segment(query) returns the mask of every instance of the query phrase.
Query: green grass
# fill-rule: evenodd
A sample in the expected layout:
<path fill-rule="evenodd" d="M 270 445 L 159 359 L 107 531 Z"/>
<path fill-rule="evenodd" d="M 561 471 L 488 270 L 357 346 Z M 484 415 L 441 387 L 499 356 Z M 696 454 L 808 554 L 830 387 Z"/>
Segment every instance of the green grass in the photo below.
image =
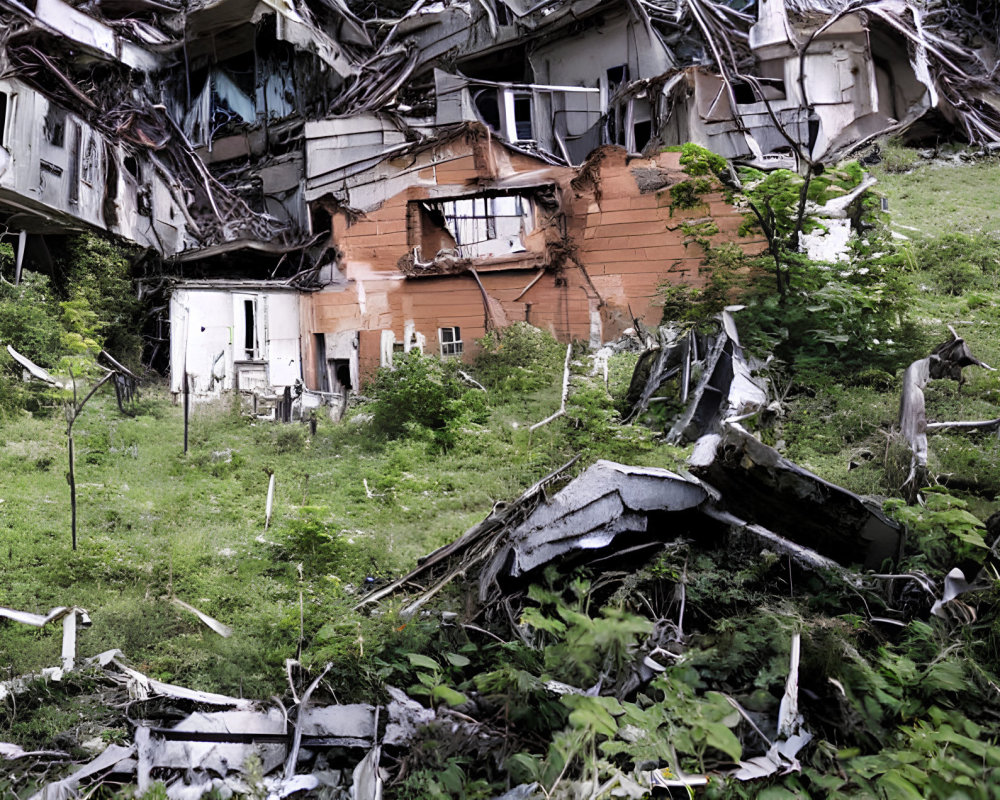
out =
<path fill-rule="evenodd" d="M 826 478 L 859 493 L 885 497 L 897 494 L 907 472 L 894 463 L 907 456 L 889 436 L 898 416 L 899 393 L 905 361 L 896 364 L 891 381 L 877 386 L 826 381 L 795 395 L 777 436 L 787 443 L 787 455 Z M 879 190 L 889 198 L 891 226 L 915 242 L 953 232 L 995 234 L 1000 217 L 1000 160 L 990 159 L 944 164 L 926 161 L 911 151 L 900 153 L 898 161 L 913 165 L 906 174 L 875 167 Z M 1000 294 L 984 275 L 984 288 L 954 297 L 941 291 L 932 275 L 920 268 L 914 259 L 906 276 L 913 289 L 905 311 L 927 343 L 926 351 L 951 337 L 947 325 L 952 325 L 978 358 L 993 366 L 1000 366 Z M 944 432 L 929 435 L 929 469 L 944 485 L 959 485 L 958 492 L 967 498 L 973 511 L 985 518 L 993 511 L 1000 492 L 1000 440 L 992 434 Z M 967 366 L 963 387 L 950 380 L 932 381 L 925 391 L 928 421 L 985 420 L 1000 417 L 1000 373 Z"/>
<path fill-rule="evenodd" d="M 140 668 L 153 676 L 201 689 L 264 697 L 284 689 L 283 659 L 295 657 L 299 638 L 299 581 L 296 564 L 303 563 L 305 661 L 342 656 L 345 675 L 379 649 L 386 625 L 350 611 L 366 578 L 389 579 L 413 567 L 419 557 L 448 542 L 484 517 L 496 501 L 513 499 L 529 484 L 572 456 L 576 421 L 562 419 L 531 434 L 526 428 L 558 407 L 559 381 L 555 375 L 551 386 L 493 410 L 490 424 L 465 427 L 455 448 L 442 452 L 429 435 L 380 443 L 354 411 L 342 423 L 321 422 L 315 438 L 303 426 L 252 422 L 219 403 L 193 407 L 189 454 L 182 453 L 182 413 L 159 388 L 144 388 L 138 417 L 121 416 L 111 397 L 97 396 L 76 423 L 79 547 L 71 551 L 65 425 L 60 414 L 23 416 L 0 423 L 0 474 L 4 474 L 0 508 L 0 605 L 40 613 L 62 604 L 87 608 L 94 623 L 78 637 L 81 657 L 118 647 Z M 61 632 L 57 626 L 39 630 L 0 622 L 0 660 L 7 678 L 58 664 Z M 170 593 L 234 628 L 233 638 L 222 639 L 169 601 Z M 332 620 L 351 632 L 350 641 L 367 638 L 369 647 L 314 642 L 315 635 Z M 674 464 L 675 451 L 645 439 L 640 462 Z M 270 529 L 263 530 L 268 469 L 276 473 L 276 508 Z M 373 687 L 357 674 L 342 692 L 361 696 Z M 589 442 L 589 460 L 612 451 L 613 435 L 605 444 Z"/>
<path fill-rule="evenodd" d="M 878 181 L 876 189 L 887 197 L 894 227 L 907 226 L 925 235 L 959 232 L 970 233 L 995 233 L 1000 225 L 1000 193 L 996 190 L 1000 178 L 1000 159 L 988 158 L 958 164 L 931 162 L 917 158 L 912 171 L 907 173 L 891 173 L 876 165 L 872 170 Z M 911 237 L 916 233 L 903 227 L 899 232 Z"/>
<path fill-rule="evenodd" d="M 466 422 L 447 451 L 429 432 L 411 431 L 407 438 L 387 442 L 374 439 L 360 407 L 339 424 L 323 420 L 312 438 L 303 426 L 252 422 L 219 403 L 194 407 L 189 454 L 181 453 L 181 413 L 156 386 L 144 388 L 138 417 L 122 417 L 109 396 L 98 396 L 76 424 L 80 517 L 79 551 L 70 551 L 65 426 L 60 413 L 0 420 L 0 605 L 37 612 L 68 603 L 88 609 L 94 625 L 78 635 L 81 657 L 118 647 L 141 671 L 194 688 L 262 698 L 287 691 L 283 661 L 298 656 L 302 615 L 302 660 L 311 670 L 331 661 L 328 680 L 340 702 L 381 700 L 387 680 L 406 686 L 415 681 L 407 653 L 467 652 L 476 662 L 448 676 L 463 692 L 472 688 L 472 672 L 494 670 L 514 650 L 480 647 L 438 622 L 440 607 L 460 609 L 458 591 L 440 593 L 430 615 L 399 624 L 394 598 L 373 616 L 351 611 L 365 579 L 387 580 L 409 570 L 419 557 L 444 544 L 575 453 L 584 452 L 578 471 L 599 457 L 675 468 L 686 453 L 659 443 L 647 430 L 617 426 L 613 411 L 627 389 L 635 355 L 621 354 L 610 361 L 610 395 L 578 364 L 566 416 L 532 433 L 527 428 L 559 407 L 562 355 L 541 389 L 516 393 L 491 409 L 487 423 Z M 806 636 L 804 677 L 832 674 L 865 697 L 891 674 L 893 634 L 865 624 L 860 601 L 806 575 L 783 593 L 792 568 L 768 552 L 744 553 L 729 546 L 714 554 L 679 552 L 665 575 L 687 574 L 691 663 L 728 692 L 729 674 L 754 687 L 771 712 L 783 687 L 786 659 L 781 647 L 740 678 L 749 653 L 761 652 L 760 638 L 774 634 L 774 608 L 795 608 L 787 616 Z M 897 412 L 903 362 L 853 374 L 813 371 L 791 392 L 786 411 L 765 434 L 801 465 L 858 493 L 885 497 L 897 494 L 909 457 L 892 434 Z M 912 173 L 880 176 L 896 223 L 920 228 L 928 238 L 954 229 L 975 233 L 1000 202 L 1000 168 L 991 161 L 956 167 L 918 166 Z M 126 736 L 120 715 L 108 713 L 99 681 L 78 672 L 59 684 L 37 684 L 12 708 L 0 706 L 0 739 L 40 747 L 97 734 Z M 943 294 L 915 264 L 906 277 L 915 288 L 906 310 L 930 346 L 946 339 L 952 323 L 980 359 L 1000 367 L 1000 293 L 987 286 L 956 297 Z M 930 469 L 983 519 L 995 508 L 1000 489 L 1000 440 L 994 435 L 949 432 L 930 436 Z M 926 390 L 928 417 L 935 421 L 1000 417 L 1000 374 L 968 367 L 964 386 L 936 380 Z M 0 623 L 0 680 L 59 663 L 60 631 Z M 940 631 L 941 659 L 965 636 L 968 652 L 996 653 L 992 597 L 982 602 L 978 629 Z M 805 776 L 828 778 L 835 749 L 854 745 L 852 724 L 815 733 L 831 737 L 826 750 L 809 751 Z M 223 640 L 169 600 L 171 593 L 234 628 L 233 638 Z M 850 625 L 857 625 L 857 650 L 874 653 L 861 681 L 839 647 L 822 643 L 854 637 Z M 263 530 L 268 469 L 277 475 L 276 513 L 269 530 Z M 899 711 L 910 725 L 937 696 L 930 692 Z M 900 685 L 916 685 L 900 660 Z M 935 651 L 913 660 L 937 663 Z M 436 763 L 423 777 L 441 775 Z M 832 691 L 819 678 L 817 692 Z M 423 796 L 415 779 L 411 796 Z"/>

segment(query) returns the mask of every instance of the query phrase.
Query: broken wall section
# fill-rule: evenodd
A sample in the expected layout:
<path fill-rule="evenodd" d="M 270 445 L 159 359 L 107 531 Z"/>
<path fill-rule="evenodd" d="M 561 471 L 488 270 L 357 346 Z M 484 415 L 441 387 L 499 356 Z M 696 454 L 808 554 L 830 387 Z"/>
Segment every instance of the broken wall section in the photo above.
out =
<path fill-rule="evenodd" d="M 303 322 L 314 336 L 359 332 L 361 373 L 415 346 L 443 356 L 471 356 L 475 340 L 492 328 L 522 320 L 551 331 L 560 341 L 583 340 L 597 346 L 632 326 L 634 316 L 656 325 L 661 317 L 657 288 L 664 282 L 704 283 L 702 248 L 689 236 L 693 226 L 708 233 L 712 242 L 737 241 L 750 250 L 761 249 L 761 242 L 737 237 L 744 216 L 724 199 L 720 186 L 682 204 L 670 190 L 690 177 L 680 169 L 679 153 L 662 153 L 651 159 L 630 159 L 622 148 L 602 147 L 579 169 L 547 165 L 469 129 L 468 135 L 392 158 L 349 179 L 344 200 L 366 210 L 360 217 L 343 210 L 333 215 L 330 245 L 338 250 L 344 281 L 310 295 Z M 520 198 L 522 214 L 534 216 L 520 224 L 519 252 L 494 254 L 461 249 L 461 233 L 446 217 L 459 207 L 483 213 L 462 223 L 488 230 L 486 217 L 498 198 Z M 314 371 L 316 336 L 304 337 L 303 364 L 307 387 L 318 388 L 319 375 Z M 493 230 L 500 234 L 503 221 L 495 218 Z M 434 260 L 425 254 L 440 247 Z M 331 184 L 316 183 L 316 192 Z"/>
<path fill-rule="evenodd" d="M 85 225 L 124 237 L 130 241 L 170 254 L 191 245 L 186 211 L 177 200 L 177 181 L 88 122 L 84 117 L 65 108 L 27 84 L 13 79 L 0 82 L 0 204 L 17 210 L 7 219 L 8 228 L 25 230 L 31 233 L 64 232 Z"/>

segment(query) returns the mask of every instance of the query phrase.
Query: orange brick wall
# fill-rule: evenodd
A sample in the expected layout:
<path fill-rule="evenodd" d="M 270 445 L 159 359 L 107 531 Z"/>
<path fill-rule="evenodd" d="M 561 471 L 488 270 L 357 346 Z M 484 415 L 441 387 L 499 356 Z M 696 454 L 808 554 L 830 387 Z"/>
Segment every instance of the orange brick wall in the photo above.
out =
<path fill-rule="evenodd" d="M 743 216 L 717 193 L 704 196 L 699 207 L 671 212 L 669 186 L 688 177 L 680 170 L 678 153 L 663 153 L 652 159 L 628 159 L 622 148 L 602 147 L 583 168 L 554 167 L 506 150 L 500 144 L 470 141 L 448 143 L 446 153 L 430 151 L 416 157 L 427 159 L 429 165 L 413 172 L 420 180 L 351 225 L 343 214 L 335 214 L 331 239 L 340 252 L 347 286 L 315 292 L 304 304 L 302 341 L 311 349 L 315 332 L 361 331 L 359 360 L 363 377 L 378 365 L 381 330 L 391 330 L 400 343 L 408 326 L 425 337 L 425 352 L 439 353 L 438 328 L 460 326 L 466 355 L 472 355 L 474 340 L 486 334 L 487 317 L 483 297 L 475 278 L 467 272 L 433 277 L 405 277 L 396 266 L 417 241 L 408 231 L 407 205 L 411 200 L 472 194 L 477 185 L 503 186 L 502 181 L 527 171 L 533 172 L 531 185 L 551 183 L 558 185 L 571 254 L 561 270 L 550 270 L 518 299 L 538 272 L 537 261 L 551 232 L 530 239 L 523 263 L 486 263 L 476 266 L 485 291 L 508 322 L 526 320 L 553 333 L 560 340 L 591 339 L 593 311 L 600 311 L 602 341 L 613 339 L 632 324 L 632 315 L 649 326 L 660 322 L 657 287 L 664 282 L 701 284 L 702 247 L 685 241 L 682 222 L 711 216 L 719 229 L 712 242 L 734 241 Z M 667 185 L 663 189 L 642 193 L 632 170 L 660 170 Z M 313 353 L 302 353 L 308 386 L 315 386 Z M 761 241 L 739 240 L 744 248 L 761 249 Z"/>

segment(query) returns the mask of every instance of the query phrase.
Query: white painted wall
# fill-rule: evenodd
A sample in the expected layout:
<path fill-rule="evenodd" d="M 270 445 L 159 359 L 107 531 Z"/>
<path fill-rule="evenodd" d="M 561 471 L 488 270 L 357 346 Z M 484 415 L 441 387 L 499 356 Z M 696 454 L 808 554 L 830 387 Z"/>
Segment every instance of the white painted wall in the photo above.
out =
<path fill-rule="evenodd" d="M 649 33 L 641 23 L 623 14 L 608 18 L 604 25 L 570 37 L 562 37 L 536 47 L 529 56 L 535 83 L 569 86 L 599 86 L 598 77 L 605 74 L 606 70 L 627 63 L 630 81 L 658 76 L 675 66 L 672 56 L 657 38 Z"/>
<path fill-rule="evenodd" d="M 249 299 L 255 301 L 257 360 L 266 367 L 270 386 L 278 391 L 302 378 L 298 292 L 267 289 L 216 287 L 178 287 L 172 294 L 170 303 L 171 341 L 170 360 L 171 392 L 182 392 L 185 365 L 191 381 L 191 390 L 198 397 L 216 396 L 235 387 L 236 361 L 247 361 L 244 347 L 245 321 L 243 302 Z"/>
<path fill-rule="evenodd" d="M 101 229 L 109 230 L 141 245 L 160 247 L 168 254 L 178 252 L 188 246 L 184 214 L 160 175 L 147 165 L 142 177 L 144 184 L 150 187 L 151 217 L 138 214 L 136 183 L 124 168 L 125 150 L 105 138 L 80 117 L 60 108 L 39 92 L 18 80 L 0 80 L 0 91 L 8 97 L 0 149 L 0 193 L 29 209 L 46 216 L 64 215 Z M 117 223 L 109 228 L 105 220 L 104 209 L 109 160 L 114 160 L 118 180 L 112 187 L 111 201 L 117 210 Z M 51 109 L 64 119 L 62 145 L 47 141 L 44 126 Z M 155 223 L 159 237 L 152 234 Z"/>

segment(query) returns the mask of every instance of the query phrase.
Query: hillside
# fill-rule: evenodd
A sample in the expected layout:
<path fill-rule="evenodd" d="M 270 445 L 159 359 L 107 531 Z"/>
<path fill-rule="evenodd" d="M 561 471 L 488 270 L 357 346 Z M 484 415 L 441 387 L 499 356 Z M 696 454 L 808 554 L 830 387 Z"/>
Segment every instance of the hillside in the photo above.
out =
<path fill-rule="evenodd" d="M 57 397 L 36 393 L 31 412 L 7 412 L 0 426 L 0 606 L 43 615 L 58 605 L 87 609 L 92 625 L 77 632 L 80 659 L 118 648 L 129 665 L 153 679 L 198 690 L 288 705 L 328 666 L 314 703 L 385 703 L 395 685 L 438 713 L 432 726 L 384 755 L 385 797 L 494 797 L 517 785 L 540 783 L 529 796 L 642 796 L 656 784 L 711 797 L 1000 797 L 998 576 L 984 527 L 1000 496 L 1000 441 L 994 432 L 940 431 L 929 435 L 928 473 L 941 490 L 923 491 L 923 506 L 902 503 L 910 452 L 894 433 L 904 368 L 958 331 L 981 361 L 1000 367 L 1000 239 L 1000 165 L 995 158 L 923 157 L 885 145 L 874 191 L 887 198 L 894 253 L 883 283 L 885 324 L 906 339 L 845 343 L 833 335 L 825 351 L 780 342 L 765 315 L 767 295 L 750 292 L 746 326 L 749 350 L 771 340 L 789 356 L 761 367 L 781 400 L 762 425 L 762 438 L 800 466 L 880 504 L 908 528 L 906 551 L 890 572 L 813 570 L 754 541 L 704 537 L 688 527 L 652 555 L 609 569 L 580 560 L 532 576 L 533 586 L 511 584 L 508 616 L 476 606 L 473 570 L 455 577 L 413 618 L 396 616 L 409 598 L 431 586 L 407 586 L 370 608 L 354 609 L 365 592 L 390 582 L 580 453 L 562 483 L 600 459 L 682 471 L 691 448 L 666 444 L 661 434 L 674 403 L 651 405 L 653 428 L 619 421 L 638 353 L 627 348 L 608 356 L 608 384 L 582 346 L 573 349 L 567 413 L 534 431 L 528 428 L 559 409 L 565 348 L 525 328 L 488 346 L 469 371 L 486 393 L 446 368 L 412 359 L 396 379 L 387 376 L 338 423 L 321 419 L 313 436 L 306 425 L 254 421 L 224 404 L 194 406 L 189 452 L 183 453 L 183 411 L 155 381 L 143 385 L 131 414 L 121 414 L 110 392 L 95 396 L 75 425 L 80 544 L 71 551 L 65 420 Z M 131 744 L 137 719 L 175 719 L 197 706 L 176 702 L 128 706 L 128 695 L 95 666 L 48 680 L 37 675 L 60 662 L 61 627 L 0 623 L 0 740 L 31 750 L 59 749 L 82 764 L 108 744 Z M 929 420 L 989 420 L 998 416 L 998 373 L 967 366 L 963 382 L 932 380 L 925 391 Z M 812 739 L 760 779 L 746 782 L 723 774 L 791 736 L 779 729 L 790 671 L 799 673 L 797 734 Z M 867 314 L 865 283 L 855 295 L 800 299 L 808 314 L 796 330 L 810 331 Z M 0 769 L 0 794 L 26 796 L 60 769 L 41 759 Z M 929 612 L 955 566 L 976 586 L 943 618 Z M 638 652 L 659 666 L 644 681 L 630 681 Z M 177 599 L 231 628 L 232 636 L 220 637 Z M 269 473 L 276 486 L 273 519 L 264 525 Z M 246 792 L 263 797 L 261 776 L 247 770 Z M 446 409 L 446 420 L 418 416 L 423 409 Z M 333 787 L 304 796 L 339 797 Z M 94 796 L 116 796 L 110 782 Z M 788 666 L 801 645 L 801 666 Z"/>

